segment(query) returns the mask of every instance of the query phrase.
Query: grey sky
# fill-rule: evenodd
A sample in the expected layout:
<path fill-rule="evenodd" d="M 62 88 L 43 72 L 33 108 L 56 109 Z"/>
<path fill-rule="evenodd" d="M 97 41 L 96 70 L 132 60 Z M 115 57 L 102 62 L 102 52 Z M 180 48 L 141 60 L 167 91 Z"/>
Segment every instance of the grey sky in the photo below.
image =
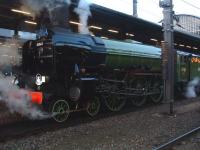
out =
<path fill-rule="evenodd" d="M 159 6 L 159 0 L 138 0 L 138 17 L 143 18 L 143 19 L 157 23 L 163 18 L 162 10 Z M 173 0 L 175 14 L 187 14 L 194 15 L 200 17 L 200 0 Z M 93 2 L 97 4 L 123 12 L 131 15 L 132 13 L 133 6 L 132 5 L 132 1 L 134 0 L 90 0 Z M 190 4 L 185 3 L 187 2 L 195 6 L 195 7 L 188 5 Z"/>

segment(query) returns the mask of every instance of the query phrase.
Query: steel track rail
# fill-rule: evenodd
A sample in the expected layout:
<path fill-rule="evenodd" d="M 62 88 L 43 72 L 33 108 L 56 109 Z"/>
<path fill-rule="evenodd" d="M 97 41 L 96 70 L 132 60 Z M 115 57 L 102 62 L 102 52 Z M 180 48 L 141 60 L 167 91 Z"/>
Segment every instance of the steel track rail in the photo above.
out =
<path fill-rule="evenodd" d="M 187 138 L 192 135 L 199 131 L 200 131 L 200 126 L 196 128 L 178 137 L 168 142 L 163 144 L 164 145 L 161 145 L 158 147 L 153 148 L 152 150 L 166 150 L 170 148 L 186 138 Z"/>

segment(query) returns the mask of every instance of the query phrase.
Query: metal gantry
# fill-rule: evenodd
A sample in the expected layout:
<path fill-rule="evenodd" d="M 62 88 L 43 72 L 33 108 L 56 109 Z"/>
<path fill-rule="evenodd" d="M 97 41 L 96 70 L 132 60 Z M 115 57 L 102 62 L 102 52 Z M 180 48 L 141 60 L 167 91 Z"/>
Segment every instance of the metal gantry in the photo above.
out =
<path fill-rule="evenodd" d="M 193 35 L 198 36 L 200 37 L 200 17 L 195 16 L 191 15 L 183 14 L 178 14 L 180 15 L 175 15 L 174 18 L 174 29 L 185 32 L 187 32 Z"/>

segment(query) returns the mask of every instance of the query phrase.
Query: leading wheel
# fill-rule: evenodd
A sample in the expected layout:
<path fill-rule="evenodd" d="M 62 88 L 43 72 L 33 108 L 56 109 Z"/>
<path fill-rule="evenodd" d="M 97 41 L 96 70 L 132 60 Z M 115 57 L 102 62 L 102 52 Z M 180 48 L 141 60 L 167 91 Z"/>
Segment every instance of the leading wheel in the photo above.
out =
<path fill-rule="evenodd" d="M 119 111 L 125 106 L 126 102 L 126 100 L 119 95 L 115 94 L 111 94 L 106 97 L 105 98 L 105 104 L 109 110 L 114 111 L 114 112 Z"/>
<path fill-rule="evenodd" d="M 54 102 L 51 110 L 52 116 L 55 121 L 60 123 L 65 122 L 68 118 L 70 111 L 69 105 L 67 101 L 63 100 L 58 100 Z"/>
<path fill-rule="evenodd" d="M 93 100 L 88 104 L 87 110 L 86 110 L 88 114 L 92 117 L 96 116 L 99 112 L 101 104 L 100 99 L 100 97 L 95 96 Z"/>

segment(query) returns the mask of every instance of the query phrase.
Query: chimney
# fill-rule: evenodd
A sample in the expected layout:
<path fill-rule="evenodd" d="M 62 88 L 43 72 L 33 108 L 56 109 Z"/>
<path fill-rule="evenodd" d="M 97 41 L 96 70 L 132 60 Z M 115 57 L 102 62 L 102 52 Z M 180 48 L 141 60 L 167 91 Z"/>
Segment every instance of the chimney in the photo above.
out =
<path fill-rule="evenodd" d="M 55 27 L 59 27 L 68 29 L 69 27 L 69 5 L 67 3 L 63 3 L 63 4 L 51 11 L 51 18 L 52 26 Z"/>
<path fill-rule="evenodd" d="M 45 8 L 43 8 L 40 12 L 38 16 L 36 16 L 36 19 L 38 23 L 37 29 L 40 29 L 41 27 L 50 28 L 51 26 L 51 22 L 49 13 L 47 9 Z"/>

